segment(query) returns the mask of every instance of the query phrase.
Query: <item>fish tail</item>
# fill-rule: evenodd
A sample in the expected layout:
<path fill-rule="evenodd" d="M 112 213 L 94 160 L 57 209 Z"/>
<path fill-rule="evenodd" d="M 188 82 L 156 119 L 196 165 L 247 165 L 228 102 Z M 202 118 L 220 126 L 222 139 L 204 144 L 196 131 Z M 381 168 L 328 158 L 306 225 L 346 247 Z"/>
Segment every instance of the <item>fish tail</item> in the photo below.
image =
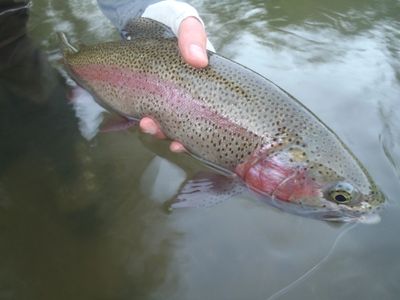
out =
<path fill-rule="evenodd" d="M 72 54 L 77 53 L 79 52 L 78 48 L 72 45 L 64 32 L 57 32 L 57 35 L 60 41 L 62 49 L 63 49 L 64 53 L 70 53 Z"/>

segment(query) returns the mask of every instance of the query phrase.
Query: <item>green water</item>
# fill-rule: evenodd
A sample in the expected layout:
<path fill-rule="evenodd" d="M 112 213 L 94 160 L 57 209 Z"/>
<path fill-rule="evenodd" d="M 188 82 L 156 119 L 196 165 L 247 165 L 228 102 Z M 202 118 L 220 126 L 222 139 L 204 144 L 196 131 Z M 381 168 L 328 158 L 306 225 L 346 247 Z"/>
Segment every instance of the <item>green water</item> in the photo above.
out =
<path fill-rule="evenodd" d="M 400 240 L 397 233 L 400 223 L 399 197 L 400 193 L 400 56 L 400 4 L 397 0 L 369 1 L 192 1 L 203 17 L 210 37 L 218 52 L 251 68 L 270 79 L 299 99 L 331 127 L 349 146 L 365 165 L 388 198 L 388 205 L 381 215 L 383 220 L 376 225 L 337 226 L 284 213 L 254 199 L 239 197 L 208 209 L 184 209 L 166 213 L 163 203 L 173 195 L 181 182 L 204 167 L 187 156 L 168 153 L 166 142 L 153 140 L 132 129 L 123 132 L 101 133 L 88 143 L 81 135 L 68 95 L 70 91 L 64 80 L 54 68 L 58 55 L 56 30 L 67 31 L 72 39 L 90 42 L 118 39 L 118 35 L 93 1 L 65 1 L 35 0 L 32 8 L 27 29 L 28 37 L 18 39 L 13 46 L 1 48 L 0 90 L 0 299 L 269 299 L 398 299 L 400 295 Z"/>

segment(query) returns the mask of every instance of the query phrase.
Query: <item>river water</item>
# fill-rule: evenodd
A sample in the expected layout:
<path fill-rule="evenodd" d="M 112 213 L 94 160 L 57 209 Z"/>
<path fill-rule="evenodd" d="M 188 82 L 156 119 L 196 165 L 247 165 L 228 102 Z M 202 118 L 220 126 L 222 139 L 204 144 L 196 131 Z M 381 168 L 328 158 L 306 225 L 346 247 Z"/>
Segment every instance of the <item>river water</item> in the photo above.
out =
<path fill-rule="evenodd" d="M 338 226 L 285 213 L 254 199 L 239 197 L 210 208 L 176 210 L 171 213 L 166 212 L 164 202 L 174 195 L 181 182 L 205 167 L 187 156 L 168 153 L 166 141 L 156 141 L 132 128 L 126 131 L 97 134 L 90 142 L 82 137 L 70 100 L 71 90 L 55 68 L 59 54 L 55 31 L 67 31 L 72 39 L 88 43 L 119 38 L 113 27 L 97 8 L 95 1 L 71 1 L 37 0 L 32 6 L 27 27 L 28 35 L 1 49 L 0 98 L 0 299 L 400 299 L 400 240 L 398 234 L 400 226 L 400 20 L 400 4 L 397 0 L 365 1 L 290 0 L 284 1 L 191 1 L 204 19 L 210 38 L 218 52 L 264 75 L 299 99 L 337 133 L 365 165 L 387 197 L 388 204 L 381 214 L 381 223 Z"/>

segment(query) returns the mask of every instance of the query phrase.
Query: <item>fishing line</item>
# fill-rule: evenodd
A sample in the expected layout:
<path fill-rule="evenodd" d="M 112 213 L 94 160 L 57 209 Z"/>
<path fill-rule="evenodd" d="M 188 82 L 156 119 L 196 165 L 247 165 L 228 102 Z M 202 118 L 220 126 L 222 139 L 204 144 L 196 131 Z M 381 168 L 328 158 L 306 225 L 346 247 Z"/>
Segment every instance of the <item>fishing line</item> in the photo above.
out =
<path fill-rule="evenodd" d="M 299 283 L 318 269 L 322 264 L 326 262 L 335 249 L 340 239 L 347 233 L 357 225 L 359 223 L 355 223 L 350 225 L 346 228 L 337 236 L 330 249 L 326 256 L 323 257 L 316 265 L 311 268 L 298 278 L 286 286 L 269 297 L 267 300 L 273 300 L 285 294 Z"/>
<path fill-rule="evenodd" d="M 28 3 L 22 6 L 13 8 L 8 8 L 2 11 L 0 11 L 0 16 L 6 15 L 10 13 L 17 12 L 17 11 L 22 10 L 28 9 L 32 7 L 32 3 L 30 0 Z"/>

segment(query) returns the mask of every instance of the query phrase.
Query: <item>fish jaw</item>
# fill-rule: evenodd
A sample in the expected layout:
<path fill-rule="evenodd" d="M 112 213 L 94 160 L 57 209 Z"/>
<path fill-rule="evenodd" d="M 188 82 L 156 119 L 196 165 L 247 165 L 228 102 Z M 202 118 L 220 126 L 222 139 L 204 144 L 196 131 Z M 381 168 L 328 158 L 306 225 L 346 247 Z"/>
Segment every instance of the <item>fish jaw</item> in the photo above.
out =
<path fill-rule="evenodd" d="M 305 159 L 296 161 L 287 149 L 283 149 L 277 152 L 269 153 L 269 149 L 258 149 L 244 162 L 237 166 L 235 172 L 242 179 L 249 189 L 255 192 L 274 206 L 293 213 L 327 221 L 340 222 L 355 222 L 368 223 L 364 220 L 371 220 L 377 208 L 370 204 L 374 200 L 370 197 L 379 197 L 379 195 L 363 195 L 354 187 L 354 195 L 352 203 L 346 204 L 338 203 L 329 198 L 329 193 L 335 185 L 347 183 L 340 177 L 326 178 L 318 174 L 314 168 L 315 163 Z"/>

